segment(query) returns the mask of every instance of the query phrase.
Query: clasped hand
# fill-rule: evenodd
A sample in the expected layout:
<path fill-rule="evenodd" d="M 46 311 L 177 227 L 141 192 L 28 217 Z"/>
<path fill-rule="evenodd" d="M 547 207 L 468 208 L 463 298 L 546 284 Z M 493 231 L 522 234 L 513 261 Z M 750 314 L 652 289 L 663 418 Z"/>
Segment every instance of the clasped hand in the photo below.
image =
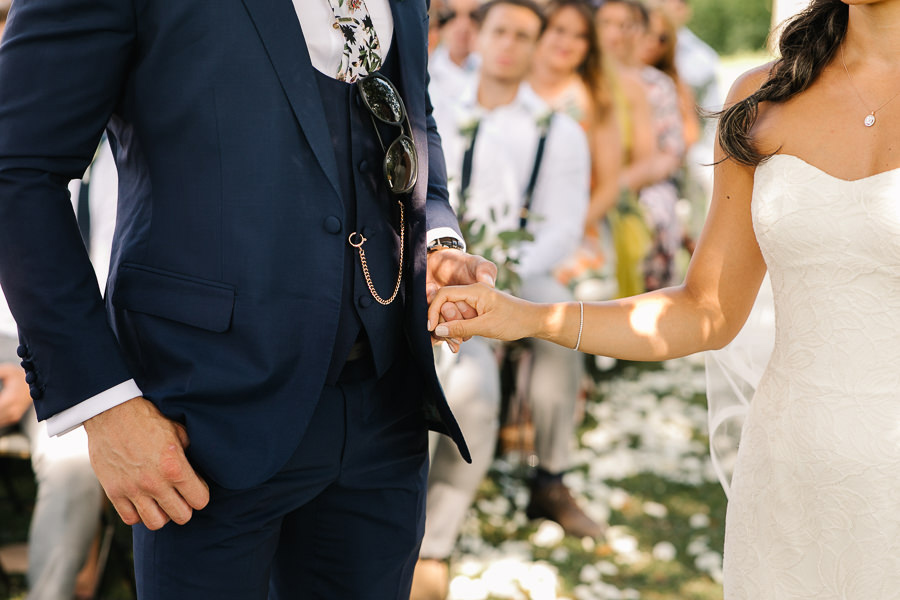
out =
<path fill-rule="evenodd" d="M 475 335 L 507 341 L 536 336 L 544 319 L 539 313 L 540 306 L 520 299 L 480 283 L 471 285 L 442 288 L 432 299 L 429 307 L 428 326 L 434 337 L 438 339 L 467 339 Z M 446 306 L 466 306 L 468 310 L 465 316 L 455 318 L 447 315 L 451 313 Z"/>
<path fill-rule="evenodd" d="M 497 274 L 497 268 L 493 263 L 481 257 L 465 253 L 461 251 L 448 249 L 429 253 L 427 259 L 426 296 L 430 306 L 428 330 L 433 332 L 436 325 L 441 321 L 452 322 L 473 318 L 478 315 L 473 306 L 461 300 L 457 302 L 443 300 L 437 305 L 433 300 L 448 286 L 456 286 L 478 283 L 492 290 Z M 459 344 L 472 336 L 463 335 L 458 337 L 450 335 L 443 336 L 432 334 L 432 339 L 435 344 L 445 340 L 454 352 L 458 351 Z"/>

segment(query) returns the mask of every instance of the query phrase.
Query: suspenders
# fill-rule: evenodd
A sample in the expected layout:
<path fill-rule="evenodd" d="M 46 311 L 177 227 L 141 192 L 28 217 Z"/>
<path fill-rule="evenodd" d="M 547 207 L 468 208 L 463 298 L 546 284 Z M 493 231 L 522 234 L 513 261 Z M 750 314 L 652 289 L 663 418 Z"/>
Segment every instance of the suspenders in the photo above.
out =
<path fill-rule="evenodd" d="M 523 230 L 526 228 L 533 200 L 533 196 L 542 163 L 547 137 L 551 126 L 554 113 L 551 113 L 542 128 L 530 177 L 524 195 L 524 200 L 520 215 L 519 228 Z M 460 197 L 464 198 L 471 181 L 472 166 L 474 149 L 480 126 L 480 121 L 475 124 L 469 144 L 463 156 L 460 191 Z"/>

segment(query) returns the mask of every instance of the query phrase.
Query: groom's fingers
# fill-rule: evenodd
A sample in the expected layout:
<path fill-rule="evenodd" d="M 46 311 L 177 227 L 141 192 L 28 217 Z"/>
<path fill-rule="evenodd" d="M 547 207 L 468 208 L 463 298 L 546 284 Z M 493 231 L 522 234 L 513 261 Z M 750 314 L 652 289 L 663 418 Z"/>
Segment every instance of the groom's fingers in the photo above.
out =
<path fill-rule="evenodd" d="M 498 272 L 496 265 L 492 262 L 483 259 L 483 262 L 477 263 L 475 270 L 475 281 L 483 283 L 490 287 L 494 287 Z"/>
<path fill-rule="evenodd" d="M 477 311 L 466 302 L 456 302 L 455 304 L 461 315 L 465 319 L 470 319 L 478 316 Z"/>
<path fill-rule="evenodd" d="M 470 319 L 478 316 L 477 311 L 465 302 L 446 302 L 440 306 L 440 313 L 444 320 L 449 321 L 464 319 Z"/>
<path fill-rule="evenodd" d="M 477 313 L 479 292 L 491 289 L 484 284 L 472 284 L 474 285 L 441 288 L 435 295 L 428 309 L 428 329 L 432 332 L 441 321 L 443 316 L 446 321 L 456 320 L 461 318 L 449 319 L 444 312 L 444 306 L 453 305 L 452 311 L 458 311 L 457 304 L 464 303 L 473 309 L 473 318 Z"/>

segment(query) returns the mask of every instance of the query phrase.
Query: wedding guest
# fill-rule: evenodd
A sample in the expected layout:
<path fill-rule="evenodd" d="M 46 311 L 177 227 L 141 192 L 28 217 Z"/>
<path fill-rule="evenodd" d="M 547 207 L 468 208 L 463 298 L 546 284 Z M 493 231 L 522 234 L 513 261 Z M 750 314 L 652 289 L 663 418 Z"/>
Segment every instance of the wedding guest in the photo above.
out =
<path fill-rule="evenodd" d="M 594 21 L 594 10 L 585 0 L 554 0 L 545 7 L 548 25 L 540 40 L 529 79 L 532 89 L 556 110 L 568 114 L 582 125 L 588 137 L 592 160 L 591 198 L 586 218 L 584 238 L 576 253 L 562 264 L 557 274 L 561 281 L 567 284 L 584 278 L 601 274 L 606 270 L 608 241 L 604 218 L 617 201 L 619 193 L 619 179 L 622 166 L 622 141 L 615 111 L 609 65 L 602 55 Z"/>
<path fill-rule="evenodd" d="M 716 51 L 702 40 L 687 26 L 693 14 L 691 0 L 661 0 L 661 5 L 669 15 L 677 30 L 677 39 L 675 63 L 681 80 L 691 88 L 697 105 L 708 113 L 720 110 L 724 99 L 718 80 L 720 60 Z M 701 129 L 698 142 L 688 146 L 685 163 L 684 196 L 689 200 L 691 212 L 688 221 L 688 232 L 692 238 L 698 236 L 712 196 L 715 131 L 714 120 L 704 116 L 701 122 Z M 808 0 L 804 0 L 804 5 L 808 4 Z"/>
<path fill-rule="evenodd" d="M 715 111 L 721 108 L 722 100 L 718 79 L 719 56 L 716 51 L 702 40 L 687 26 L 692 16 L 692 8 L 689 0 L 660 0 L 677 31 L 677 38 L 675 62 L 680 78 L 692 88 L 694 97 L 699 105 L 707 111 Z"/>
<path fill-rule="evenodd" d="M 440 42 L 429 58 L 428 70 L 430 78 L 429 90 L 431 98 L 438 111 L 446 103 L 454 103 L 478 72 L 479 58 L 474 50 L 475 38 L 477 34 L 477 12 L 482 0 L 445 0 L 445 6 L 438 13 L 439 32 Z"/>
<path fill-rule="evenodd" d="M 701 124 L 696 101 L 692 89 L 681 76 L 676 65 L 677 30 L 667 11 L 661 8 L 661 5 L 654 4 L 649 7 L 649 21 L 639 49 L 640 60 L 645 64 L 653 67 L 669 76 L 675 84 L 679 100 L 679 105 L 683 126 L 684 147 L 689 148 L 699 140 Z"/>
<path fill-rule="evenodd" d="M 613 98 L 622 138 L 623 167 L 619 180 L 619 195 L 616 207 L 608 214 L 616 260 L 616 276 L 619 296 L 625 296 L 644 291 L 643 263 L 650 249 L 650 235 L 637 199 L 640 188 L 657 180 L 659 174 L 671 167 L 658 150 L 653 125 L 653 112 L 646 89 L 634 59 L 637 26 L 634 6 L 630 0 L 611 0 L 603 3 L 597 11 L 596 20 L 602 51 L 613 66 L 611 82 Z"/>
<path fill-rule="evenodd" d="M 635 36 L 634 51 L 628 60 L 630 65 L 637 69 L 647 92 L 647 97 L 652 109 L 658 164 L 665 164 L 666 168 L 655 171 L 652 178 L 645 181 L 638 191 L 639 201 L 651 234 L 651 248 L 643 263 L 644 289 L 648 291 L 675 284 L 680 276 L 675 265 L 676 254 L 682 246 L 683 230 L 677 211 L 679 192 L 674 178 L 683 164 L 686 147 L 683 120 L 684 107 L 674 79 L 663 71 L 641 60 L 642 47 L 650 33 L 650 11 L 642 4 L 634 1 L 632 8 L 635 19 Z M 636 166 L 632 169 L 638 170 L 645 165 Z"/>

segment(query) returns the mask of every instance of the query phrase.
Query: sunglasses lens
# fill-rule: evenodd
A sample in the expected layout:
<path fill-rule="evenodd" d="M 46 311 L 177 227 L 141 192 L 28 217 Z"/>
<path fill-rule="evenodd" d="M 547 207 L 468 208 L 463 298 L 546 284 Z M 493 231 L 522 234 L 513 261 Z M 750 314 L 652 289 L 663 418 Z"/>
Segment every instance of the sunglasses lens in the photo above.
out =
<path fill-rule="evenodd" d="M 399 97 L 392 85 L 384 79 L 379 77 L 369 77 L 359 81 L 359 88 L 364 101 L 375 116 L 386 123 L 395 124 L 400 124 L 404 115 Z"/>
<path fill-rule="evenodd" d="M 406 193 L 414 187 L 417 177 L 417 160 L 413 143 L 411 139 L 404 135 L 396 139 L 390 146 L 387 151 L 384 163 L 385 176 L 392 192 L 397 193 Z"/>

